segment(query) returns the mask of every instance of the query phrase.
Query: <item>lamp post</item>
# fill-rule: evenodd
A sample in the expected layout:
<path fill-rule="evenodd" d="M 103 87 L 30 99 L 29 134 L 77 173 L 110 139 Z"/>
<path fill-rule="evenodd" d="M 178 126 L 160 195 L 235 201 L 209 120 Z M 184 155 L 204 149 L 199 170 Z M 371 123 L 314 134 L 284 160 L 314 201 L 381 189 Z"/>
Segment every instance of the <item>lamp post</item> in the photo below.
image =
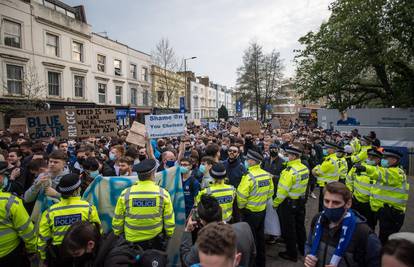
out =
<path fill-rule="evenodd" d="M 184 58 L 184 67 L 185 83 L 185 89 L 184 93 L 185 101 L 184 101 L 186 109 L 187 107 L 190 108 L 188 104 L 191 102 L 186 98 L 190 96 L 190 94 L 187 95 L 187 71 L 186 73 L 187 69 L 187 60 L 190 60 L 198 58 L 194 56 L 189 58 Z"/>

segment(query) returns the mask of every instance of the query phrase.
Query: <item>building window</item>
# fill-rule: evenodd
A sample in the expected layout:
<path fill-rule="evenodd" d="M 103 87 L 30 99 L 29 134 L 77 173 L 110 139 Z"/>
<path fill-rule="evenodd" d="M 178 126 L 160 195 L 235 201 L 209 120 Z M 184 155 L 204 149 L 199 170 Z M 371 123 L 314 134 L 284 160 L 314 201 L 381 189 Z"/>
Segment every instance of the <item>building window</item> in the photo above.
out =
<path fill-rule="evenodd" d="M 46 54 L 53 56 L 59 56 L 59 37 L 55 35 L 48 33 L 46 33 Z"/>
<path fill-rule="evenodd" d="M 115 59 L 114 62 L 114 71 L 116 76 L 121 76 L 121 72 L 122 70 L 121 68 L 122 64 L 121 60 L 119 60 Z"/>
<path fill-rule="evenodd" d="M 115 87 L 116 99 L 116 104 L 117 104 L 121 105 L 122 103 L 122 86 L 117 86 Z"/>
<path fill-rule="evenodd" d="M 12 65 L 7 65 L 7 90 L 9 94 L 16 94 L 20 95 L 23 94 L 23 68 L 22 66 Z"/>
<path fill-rule="evenodd" d="M 157 91 L 157 101 L 160 102 L 164 102 L 164 91 Z"/>
<path fill-rule="evenodd" d="M 144 81 L 148 81 L 148 69 L 147 67 L 143 67 L 142 70 L 142 80 Z"/>
<path fill-rule="evenodd" d="M 131 104 L 136 105 L 137 105 L 137 89 L 135 88 L 131 88 Z"/>
<path fill-rule="evenodd" d="M 75 97 L 82 98 L 84 97 L 84 90 L 85 82 L 85 78 L 86 77 L 82 76 L 75 75 L 74 78 L 75 96 Z"/>
<path fill-rule="evenodd" d="M 148 94 L 148 90 L 144 89 L 143 92 L 143 104 L 144 106 L 148 106 L 148 98 L 149 98 Z"/>
<path fill-rule="evenodd" d="M 105 72 L 105 68 L 106 58 L 104 55 L 99 55 L 98 53 L 97 58 L 97 70 L 101 72 Z"/>
<path fill-rule="evenodd" d="M 5 19 L 3 20 L 4 36 L 4 44 L 7 46 L 15 47 L 17 48 L 21 48 L 21 24 L 11 21 Z"/>
<path fill-rule="evenodd" d="M 61 74 L 57 72 L 48 71 L 48 92 L 49 96 L 60 96 L 60 90 Z"/>
<path fill-rule="evenodd" d="M 72 44 L 72 59 L 76 61 L 83 62 L 83 44 L 75 41 L 73 41 Z"/>
<path fill-rule="evenodd" d="M 130 64 L 130 76 L 131 78 L 136 80 L 137 78 L 137 66 L 134 64 Z"/>
<path fill-rule="evenodd" d="M 99 103 L 104 104 L 106 103 L 106 91 L 107 85 L 102 83 L 98 83 L 98 99 Z"/>

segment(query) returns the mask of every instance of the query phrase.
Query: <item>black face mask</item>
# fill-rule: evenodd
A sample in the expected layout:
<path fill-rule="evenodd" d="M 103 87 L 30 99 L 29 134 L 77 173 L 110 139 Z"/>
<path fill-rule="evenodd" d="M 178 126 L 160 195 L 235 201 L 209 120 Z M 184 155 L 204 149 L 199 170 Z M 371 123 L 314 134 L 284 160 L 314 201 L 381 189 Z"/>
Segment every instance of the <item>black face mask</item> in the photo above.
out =
<path fill-rule="evenodd" d="M 276 151 L 271 150 L 270 152 L 270 156 L 273 157 L 277 157 L 278 156 L 278 152 Z"/>
<path fill-rule="evenodd" d="M 139 155 L 138 157 L 139 161 L 142 161 L 146 159 L 146 155 Z"/>
<path fill-rule="evenodd" d="M 81 157 L 79 158 L 77 158 L 77 162 L 82 165 L 84 163 L 85 159 L 86 158 Z"/>

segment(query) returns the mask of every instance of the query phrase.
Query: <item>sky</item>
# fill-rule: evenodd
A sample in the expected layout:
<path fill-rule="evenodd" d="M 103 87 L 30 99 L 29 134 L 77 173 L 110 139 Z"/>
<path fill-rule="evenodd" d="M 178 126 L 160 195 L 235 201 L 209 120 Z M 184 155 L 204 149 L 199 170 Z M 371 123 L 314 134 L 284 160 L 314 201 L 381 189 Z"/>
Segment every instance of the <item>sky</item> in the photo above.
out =
<path fill-rule="evenodd" d="M 86 17 L 94 32 L 107 32 L 109 38 L 116 40 L 138 50 L 151 54 L 158 42 L 163 38 L 167 38 L 170 42 L 179 58 L 198 57 L 187 61 L 187 69 L 195 72 L 197 76 L 209 76 L 212 82 L 231 87 L 236 85 L 237 74 L 236 69 L 242 65 L 242 54 L 252 41 L 256 41 L 263 46 L 265 52 L 270 52 L 273 48 L 280 52 L 285 67 L 284 74 L 286 78 L 294 76 L 295 66 L 293 62 L 294 54 L 293 50 L 301 48 L 298 39 L 310 31 L 316 31 L 322 22 L 327 20 L 330 14 L 328 7 L 331 0 L 181 0 L 61 0 L 71 6 L 84 5 L 86 9 Z"/>

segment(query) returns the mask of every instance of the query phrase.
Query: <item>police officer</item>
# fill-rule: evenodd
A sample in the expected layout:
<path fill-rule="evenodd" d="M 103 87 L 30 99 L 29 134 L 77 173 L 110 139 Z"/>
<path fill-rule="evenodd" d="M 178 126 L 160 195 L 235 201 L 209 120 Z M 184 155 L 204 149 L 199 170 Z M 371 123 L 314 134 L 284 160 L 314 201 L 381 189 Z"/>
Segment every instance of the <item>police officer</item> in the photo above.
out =
<path fill-rule="evenodd" d="M 353 151 L 353 155 L 357 155 L 360 152 L 361 148 L 361 143 L 359 137 L 358 139 L 359 134 L 358 133 L 358 129 L 353 129 L 351 132 L 352 138 L 349 144 L 352 148 Z"/>
<path fill-rule="evenodd" d="M 375 212 L 372 211 L 370 205 L 370 199 L 371 191 L 378 179 L 381 174 L 379 168 L 382 156 L 381 152 L 371 148 L 368 152 L 368 159 L 363 163 L 358 163 L 353 166 L 348 175 L 346 184 L 348 188 L 353 193 L 352 208 L 357 211 L 367 219 L 367 223 L 371 228 L 371 229 L 375 230 L 376 221 L 376 217 Z M 369 168 L 370 172 L 366 172 L 367 166 L 372 166 L 376 168 Z"/>
<path fill-rule="evenodd" d="M 233 208 L 233 204 L 235 197 L 236 192 L 234 187 L 232 185 L 228 185 L 223 182 L 226 177 L 226 170 L 225 166 L 221 163 L 217 163 L 209 170 L 210 176 L 214 179 L 214 183 L 211 186 L 204 189 L 197 195 L 197 203 L 200 202 L 201 196 L 205 194 L 211 195 L 216 198 L 222 210 L 222 215 L 223 221 L 228 222 L 232 219 Z"/>
<path fill-rule="evenodd" d="M 115 215 L 112 222 L 112 225 L 115 235 L 124 235 L 126 240 L 136 245 L 139 245 L 143 250 L 152 249 L 165 250 L 167 241 L 173 234 L 175 226 L 175 222 L 173 208 L 169 192 L 155 184 L 155 172 L 157 168 L 156 160 L 150 159 L 145 159 L 135 166 L 135 170 L 138 174 L 139 181 L 137 183 L 123 191 L 118 199 L 115 209 Z M 166 236 L 162 236 L 164 232 Z"/>
<path fill-rule="evenodd" d="M 402 155 L 398 151 L 387 149 L 383 153 L 384 157 L 381 161 L 381 165 L 380 169 L 382 174 L 376 186 L 372 188 L 370 201 L 373 211 L 378 211 L 379 227 L 379 237 L 382 243 L 385 244 L 391 234 L 398 232 L 401 228 L 404 221 L 409 191 L 409 184 L 404 170 L 399 166 Z"/>
<path fill-rule="evenodd" d="M 62 177 L 55 189 L 60 193 L 61 201 L 51 206 L 45 211 L 43 213 L 40 221 L 37 248 L 43 263 L 47 262 L 47 266 L 66 266 L 70 264 L 70 262 L 63 261 L 59 254 L 59 248 L 67 231 L 73 223 L 81 221 L 87 221 L 99 225 L 101 224 L 96 207 L 81 199 L 80 194 L 81 186 L 81 181 L 78 174 L 67 174 Z"/>
<path fill-rule="evenodd" d="M 306 239 L 305 220 L 305 196 L 309 178 L 309 169 L 302 163 L 300 158 L 302 151 L 298 148 L 293 146 L 285 147 L 285 152 L 287 155 L 289 160 L 286 165 L 286 169 L 282 171 L 278 184 L 276 197 L 273 202 L 273 207 L 278 208 L 278 212 L 281 226 L 282 236 L 286 243 L 286 252 L 279 252 L 279 256 L 284 259 L 296 262 L 298 257 L 297 253 L 299 249 L 300 254 L 304 255 L 304 247 Z"/>
<path fill-rule="evenodd" d="M 339 147 L 334 143 L 326 142 L 323 146 L 324 161 L 320 164 L 313 168 L 312 173 L 317 179 L 317 183 L 320 188 L 319 203 L 319 211 L 323 211 L 323 187 L 328 183 L 340 180 L 339 179 L 339 166 L 337 157 L 335 153 Z"/>
<path fill-rule="evenodd" d="M 244 175 L 237 189 L 237 204 L 239 209 L 241 209 L 242 220 L 248 223 L 253 233 L 255 240 L 257 250 L 256 265 L 259 266 L 265 266 L 265 256 L 264 221 L 266 213 L 266 205 L 269 199 L 273 198 L 274 190 L 274 185 L 270 174 L 260 168 L 260 164 L 264 157 L 259 153 L 251 149 L 248 150 L 246 155 L 245 166 L 247 169 L 247 174 Z"/>
<path fill-rule="evenodd" d="M 351 160 L 353 163 L 364 162 L 368 157 L 368 153 L 367 155 L 368 150 L 372 148 L 372 144 L 373 140 L 368 136 L 363 136 L 363 137 L 361 141 L 361 148 L 359 153 L 357 153 L 356 154 L 354 150 L 355 155 L 351 156 Z"/>
<path fill-rule="evenodd" d="M 337 151 L 336 153 L 338 161 L 339 181 L 345 184 L 348 172 L 348 165 L 344 148 L 340 146 Z"/>
<path fill-rule="evenodd" d="M 36 253 L 36 237 L 34 227 L 27 212 L 26 211 L 21 200 L 17 197 L 8 192 L 0 191 L 0 266 L 23 266 L 23 260 L 21 256 L 23 248 L 22 239 L 26 247 L 28 253 Z M 6 173 L 8 167 L 8 163 L 4 161 L 0 161 L 0 186 L 2 189 L 8 179 Z"/>

